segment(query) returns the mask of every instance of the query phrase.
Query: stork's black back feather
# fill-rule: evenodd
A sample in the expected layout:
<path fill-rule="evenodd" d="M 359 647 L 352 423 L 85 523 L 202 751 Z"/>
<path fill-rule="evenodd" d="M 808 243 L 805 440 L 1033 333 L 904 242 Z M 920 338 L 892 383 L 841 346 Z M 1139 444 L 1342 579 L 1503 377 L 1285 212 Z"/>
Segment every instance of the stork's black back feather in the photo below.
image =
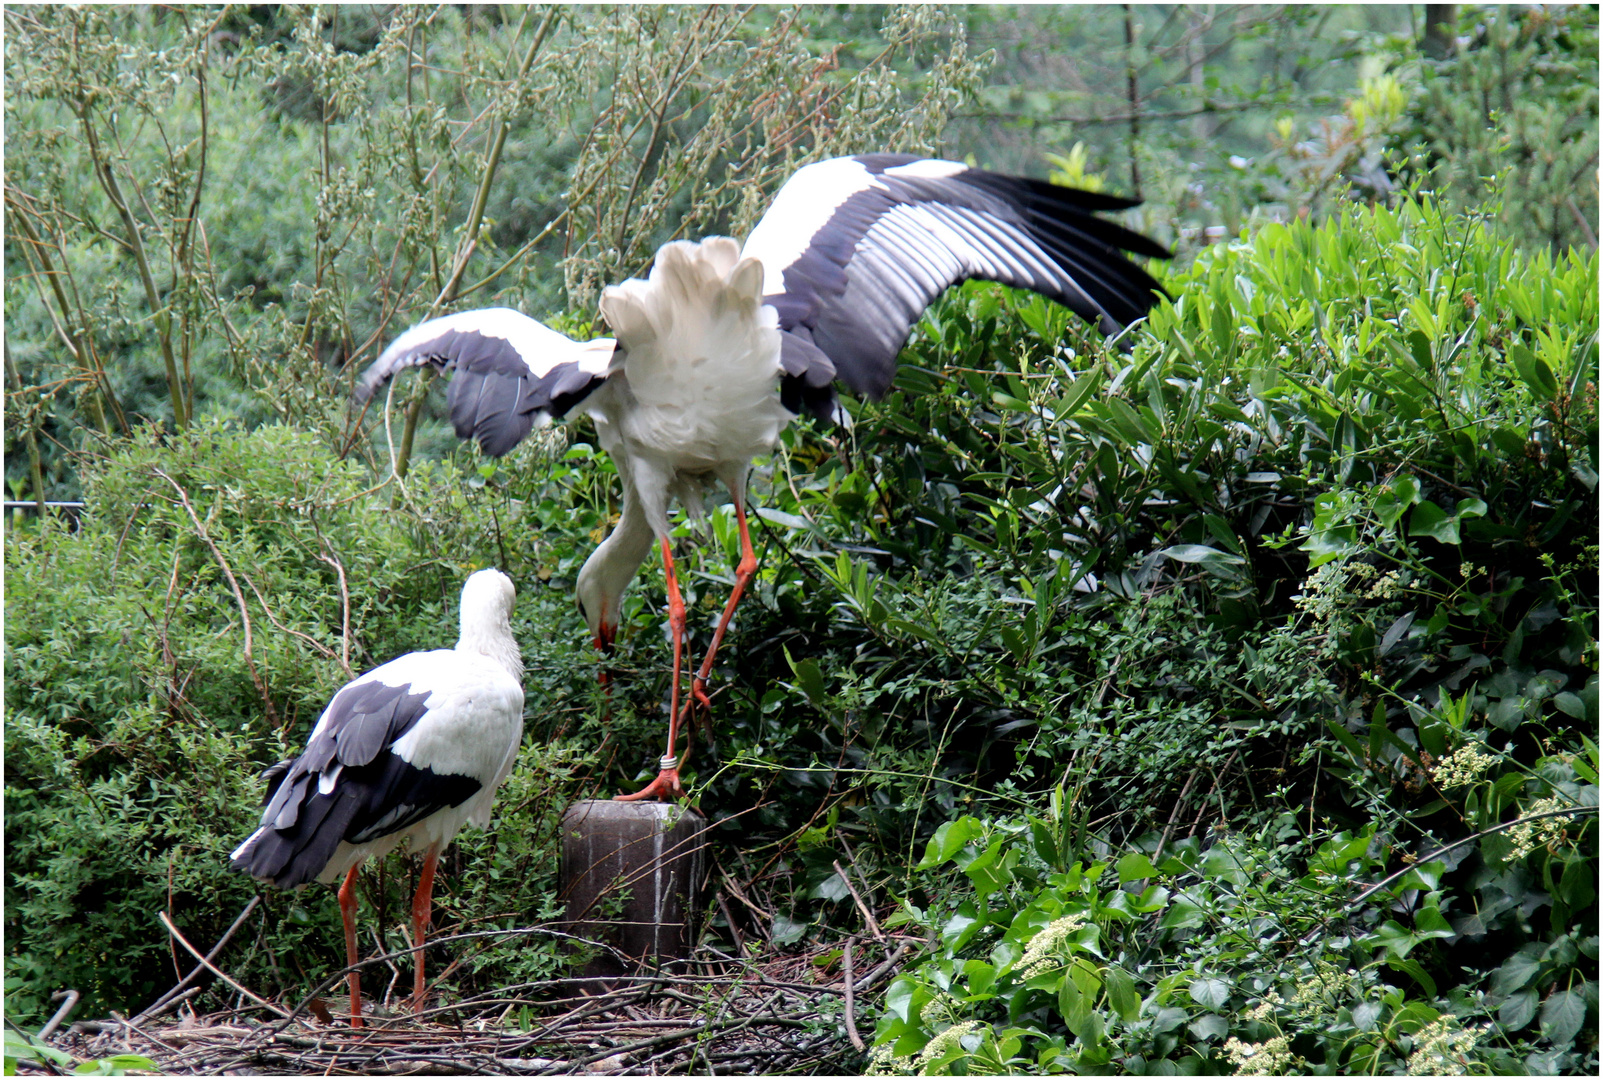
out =
<path fill-rule="evenodd" d="M 266 770 L 271 792 L 266 802 L 260 829 L 233 858 L 231 866 L 286 889 L 317 879 L 342 842 L 361 844 L 402 831 L 440 810 L 460 805 L 483 787 L 476 778 L 436 772 L 407 762 L 389 747 L 426 717 L 429 692 L 368 679 L 349 684 L 336 694 L 300 757 Z M 330 791 L 320 791 L 320 781 L 333 774 Z"/>

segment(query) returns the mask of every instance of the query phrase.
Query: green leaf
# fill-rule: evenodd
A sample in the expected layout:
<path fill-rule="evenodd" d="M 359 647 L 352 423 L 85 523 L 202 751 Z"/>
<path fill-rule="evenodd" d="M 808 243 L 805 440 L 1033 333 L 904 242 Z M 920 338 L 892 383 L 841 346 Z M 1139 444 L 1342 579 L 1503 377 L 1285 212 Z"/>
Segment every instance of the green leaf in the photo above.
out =
<path fill-rule="evenodd" d="M 1431 342 L 1428 336 L 1416 328 L 1407 335 L 1407 341 L 1412 358 L 1419 367 L 1428 371 L 1432 369 L 1434 363 L 1431 348 Z"/>
<path fill-rule="evenodd" d="M 1160 920 L 1159 926 L 1164 929 L 1185 928 L 1192 928 L 1204 925 L 1206 921 L 1206 914 L 1202 908 L 1182 896 L 1176 898 Z"/>
<path fill-rule="evenodd" d="M 1557 1047 L 1565 1047 L 1572 1042 L 1586 1020 L 1587 1008 L 1584 995 L 1578 990 L 1564 990 L 1553 993 L 1542 1005 L 1540 1026 L 1543 1035 Z"/>
<path fill-rule="evenodd" d="M 1084 373 L 1071 384 L 1066 394 L 1052 405 L 1053 413 L 1060 419 L 1065 419 L 1074 415 L 1096 390 L 1100 387 L 1103 377 L 1103 368 L 1097 366 Z"/>
<path fill-rule="evenodd" d="M 796 920 L 782 913 L 776 913 L 773 920 L 770 937 L 774 944 L 783 945 L 793 944 L 801 939 L 805 934 L 809 925 L 807 919 Z"/>
<path fill-rule="evenodd" d="M 915 869 L 929 869 L 949 860 L 982 833 L 982 825 L 971 816 L 965 815 L 955 820 L 943 823 L 928 843 L 924 857 Z"/>
<path fill-rule="evenodd" d="M 797 685 L 815 707 L 823 708 L 827 702 L 827 694 L 822 673 L 816 660 L 809 658 L 797 661 L 792 658 L 787 647 L 785 651 L 786 658 L 797 681 Z"/>
<path fill-rule="evenodd" d="M 970 959 L 964 965 L 964 973 L 968 983 L 969 993 L 972 997 L 985 994 L 995 982 L 996 976 L 996 970 L 992 964 L 976 959 Z"/>
<path fill-rule="evenodd" d="M 984 925 L 978 915 L 974 903 L 965 900 L 942 927 L 940 933 L 942 943 L 949 948 L 955 950 L 959 949 L 971 939 Z"/>
<path fill-rule="evenodd" d="M 898 975 L 892 982 L 887 990 L 885 999 L 886 1007 L 891 1013 L 905 1022 L 911 1022 L 910 1011 L 915 993 L 919 988 L 918 983 L 908 975 Z"/>
<path fill-rule="evenodd" d="M 1393 958 L 1386 961 L 1389 967 L 1407 974 L 1423 989 L 1428 997 L 1434 998 L 1437 994 L 1437 987 L 1434 980 L 1417 961 L 1410 959 L 1399 959 Z"/>
<path fill-rule="evenodd" d="M 1109 1004 L 1120 1017 L 1127 1022 L 1133 1021 L 1139 1016 L 1141 1005 L 1132 977 L 1121 966 L 1111 965 L 1106 970 L 1106 983 Z"/>
<path fill-rule="evenodd" d="M 1215 1009 L 1223 1009 L 1228 1003 L 1230 995 L 1230 985 L 1225 979 L 1214 977 L 1193 980 L 1188 989 L 1189 995 L 1194 1001 L 1206 1008 Z"/>
<path fill-rule="evenodd" d="M 1409 535 L 1429 537 L 1443 543 L 1457 546 L 1460 542 L 1459 527 L 1457 517 L 1448 517 L 1442 509 L 1428 499 L 1417 504 L 1410 516 L 1409 527 Z"/>
<path fill-rule="evenodd" d="M 1157 871 L 1144 853 L 1137 852 L 1122 857 L 1117 864 L 1120 884 L 1136 880 L 1157 876 Z"/>
<path fill-rule="evenodd" d="M 1493 972 L 1491 983 L 1493 993 L 1500 996 L 1509 995 L 1526 986 L 1536 977 L 1540 969 L 1540 961 L 1530 953 L 1541 949 L 1540 943 L 1532 943 L 1536 947 L 1527 946 L 1511 956 L 1497 969 Z"/>
<path fill-rule="evenodd" d="M 1182 544 L 1161 549 L 1157 554 L 1177 561 L 1190 564 L 1202 564 L 1204 568 L 1220 576 L 1235 576 L 1233 569 L 1246 563 L 1243 557 L 1210 546 L 1194 544 Z"/>
<path fill-rule="evenodd" d="M 1524 1028 L 1534 1019 L 1539 1001 L 1539 997 L 1535 988 L 1528 987 L 1509 997 L 1498 1009 L 1498 1022 L 1507 1033 L 1512 1033 Z"/>
<path fill-rule="evenodd" d="M 815 526 L 805 518 L 792 514 L 766 507 L 756 507 L 755 513 L 764 520 L 780 525 L 788 529 L 810 531 L 814 530 Z"/>
<path fill-rule="evenodd" d="M 1509 346 L 1507 355 L 1521 378 L 1536 396 L 1544 401 L 1551 401 L 1558 392 L 1558 383 L 1550 367 L 1524 344 L 1516 342 Z"/>
<path fill-rule="evenodd" d="M 1378 927 L 1370 937 L 1370 942 L 1398 959 L 1405 958 L 1408 954 L 1422 939 L 1394 920 L 1389 920 Z"/>

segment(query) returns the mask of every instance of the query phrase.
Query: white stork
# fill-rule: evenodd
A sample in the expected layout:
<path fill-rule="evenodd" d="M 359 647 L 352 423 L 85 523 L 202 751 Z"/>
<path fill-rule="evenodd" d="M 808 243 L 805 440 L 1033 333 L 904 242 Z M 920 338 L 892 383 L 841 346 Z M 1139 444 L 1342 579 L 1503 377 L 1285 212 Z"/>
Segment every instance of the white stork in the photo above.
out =
<path fill-rule="evenodd" d="M 660 248 L 647 280 L 633 279 L 604 290 L 599 309 L 617 336 L 578 343 L 509 308 L 468 311 L 423 322 L 396 339 L 364 374 L 355 395 L 363 403 L 397 371 L 414 365 L 456 370 L 448 401 L 455 430 L 493 455 L 505 454 L 532 429 L 578 406 L 588 413 L 623 482 L 622 518 L 580 570 L 576 596 L 598 646 L 609 649 L 618 626 L 622 593 L 657 540 L 665 566 L 674 658 L 668 739 L 657 779 L 630 798 L 682 797 L 675 751 L 684 614 L 669 543 L 668 504 L 675 496 L 694 514 L 705 482 L 720 479 L 731 493 L 743 551 L 733 587 L 684 711 L 707 702 L 704 687 L 730 617 L 756 566 L 743 508 L 751 459 L 771 449 L 784 426 L 804 409 L 826 419 L 836 416 L 835 379 L 857 394 L 878 398 L 892 385 L 898 353 L 923 310 L 949 286 L 970 278 L 995 281 L 1040 292 L 1115 335 L 1143 316 L 1163 290 L 1121 251 L 1168 259 L 1165 248 L 1092 212 L 1130 208 L 1135 201 L 908 155 L 880 154 L 827 160 L 801 168 L 786 182 L 742 248 L 729 238 L 671 242 Z"/>
<path fill-rule="evenodd" d="M 344 875 L 339 895 L 349 966 L 356 965 L 355 884 L 358 867 L 369 856 L 383 856 L 405 840 L 427 850 L 412 908 L 413 945 L 417 950 L 413 1007 L 420 1011 L 424 996 L 423 942 L 432 911 L 432 891 L 439 854 L 466 822 L 487 827 L 495 791 L 511 769 L 522 738 L 522 660 L 509 623 L 516 593 L 512 581 L 496 569 L 471 574 L 462 589 L 459 640 L 455 648 L 405 654 L 355 679 L 338 691 L 316 724 L 301 756 L 266 770 L 269 790 L 260 826 L 232 853 L 231 866 L 286 890 L 316 880 L 327 885 Z M 349 973 L 351 1025 L 362 1027 L 358 972 Z"/>

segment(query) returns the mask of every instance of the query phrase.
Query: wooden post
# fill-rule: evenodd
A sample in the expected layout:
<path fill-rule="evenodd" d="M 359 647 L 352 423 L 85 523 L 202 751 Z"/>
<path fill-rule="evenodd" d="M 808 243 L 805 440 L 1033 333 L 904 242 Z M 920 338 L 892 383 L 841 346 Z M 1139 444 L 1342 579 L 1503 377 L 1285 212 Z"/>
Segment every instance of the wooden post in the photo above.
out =
<path fill-rule="evenodd" d="M 705 819 L 693 810 L 673 803 L 588 800 L 571 805 L 562 818 L 560 887 L 565 907 L 566 932 L 607 945 L 579 973 L 591 992 L 606 992 L 618 976 L 635 973 L 644 966 L 686 959 L 694 939 L 693 921 L 706 874 L 704 852 L 709 829 Z"/>

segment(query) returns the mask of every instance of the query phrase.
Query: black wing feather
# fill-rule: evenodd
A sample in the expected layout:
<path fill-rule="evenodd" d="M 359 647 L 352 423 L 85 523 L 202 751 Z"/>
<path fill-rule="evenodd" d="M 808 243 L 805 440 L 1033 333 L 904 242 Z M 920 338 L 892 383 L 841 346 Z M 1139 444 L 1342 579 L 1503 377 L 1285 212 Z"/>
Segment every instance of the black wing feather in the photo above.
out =
<path fill-rule="evenodd" d="M 343 688 L 331 702 L 301 757 L 272 767 L 265 775 L 276 783 L 263 814 L 260 834 L 232 860 L 232 866 L 286 889 L 312 881 L 320 875 L 342 842 L 363 843 L 401 831 L 443 809 L 459 805 L 483 787 L 477 778 L 435 772 L 405 761 L 388 748 L 426 717 L 429 692 L 406 685 L 390 686 L 376 680 L 359 680 Z M 318 789 L 323 775 L 339 769 L 331 791 L 325 794 Z"/>
<path fill-rule="evenodd" d="M 1137 207 L 1139 200 L 1072 189 L 1042 181 L 935 163 L 929 170 L 894 171 L 921 161 L 913 155 L 877 154 L 851 158 L 865 175 L 861 187 L 838 189 L 836 206 L 819 211 L 804 180 L 789 197 L 783 190 L 770 212 L 782 219 L 810 212 L 823 214 L 817 227 L 783 270 L 783 291 L 764 296 L 775 308 L 794 358 L 827 358 L 839 378 L 854 392 L 881 397 L 894 378 L 896 356 L 923 310 L 948 287 L 972 277 L 1027 288 L 1060 302 L 1110 335 L 1141 318 L 1164 292 L 1156 280 L 1126 254 L 1168 259 L 1173 254 L 1149 238 L 1095 214 Z M 833 406 L 830 395 L 816 392 L 821 380 L 792 371 L 787 362 L 785 398 L 824 414 Z M 762 257 L 765 218 L 754 233 L 747 253 Z M 838 171 L 846 163 L 824 163 Z"/>

